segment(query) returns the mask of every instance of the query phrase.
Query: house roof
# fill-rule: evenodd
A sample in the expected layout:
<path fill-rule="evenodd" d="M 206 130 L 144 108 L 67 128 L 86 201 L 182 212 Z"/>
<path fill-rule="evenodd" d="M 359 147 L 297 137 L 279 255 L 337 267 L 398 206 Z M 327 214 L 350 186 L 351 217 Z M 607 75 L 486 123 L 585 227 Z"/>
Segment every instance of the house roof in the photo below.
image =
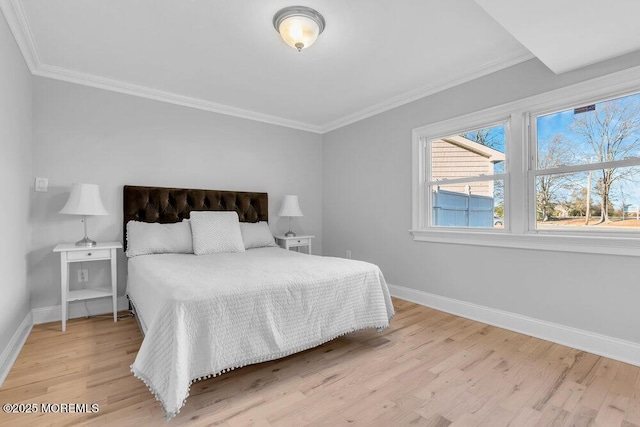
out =
<path fill-rule="evenodd" d="M 444 138 L 442 140 L 451 144 L 455 145 L 473 152 L 482 156 L 488 159 L 493 163 L 505 161 L 505 154 L 501 152 L 466 138 L 461 136 L 456 135 Z"/>

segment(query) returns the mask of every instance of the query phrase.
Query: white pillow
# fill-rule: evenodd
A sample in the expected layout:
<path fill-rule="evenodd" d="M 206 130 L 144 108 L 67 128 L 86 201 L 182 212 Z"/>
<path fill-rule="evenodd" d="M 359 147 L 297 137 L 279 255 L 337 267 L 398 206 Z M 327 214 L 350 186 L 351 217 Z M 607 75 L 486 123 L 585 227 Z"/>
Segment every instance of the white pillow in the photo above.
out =
<path fill-rule="evenodd" d="M 277 246 L 268 224 L 269 223 L 263 221 L 254 223 L 242 222 L 240 223 L 240 227 L 245 249 L 257 248 L 264 247 Z"/>
<path fill-rule="evenodd" d="M 167 253 L 193 253 L 193 247 L 191 226 L 189 222 L 182 222 L 165 224 L 134 221 L 128 221 L 126 229 L 127 246 L 126 257 L 132 257 L 140 255 Z"/>
<path fill-rule="evenodd" d="M 192 231 L 194 254 L 199 255 L 217 253 L 244 252 L 245 249 L 240 229 L 238 214 L 234 211 L 191 211 L 190 216 Z"/>

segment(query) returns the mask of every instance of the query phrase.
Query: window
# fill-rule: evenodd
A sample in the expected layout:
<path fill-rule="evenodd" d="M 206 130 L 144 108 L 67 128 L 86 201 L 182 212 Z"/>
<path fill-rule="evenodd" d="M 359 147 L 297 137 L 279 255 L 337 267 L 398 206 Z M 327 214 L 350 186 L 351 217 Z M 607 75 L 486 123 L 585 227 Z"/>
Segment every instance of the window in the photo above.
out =
<path fill-rule="evenodd" d="M 429 217 L 426 223 L 433 227 L 464 227 L 485 228 L 504 227 L 504 180 L 506 139 L 505 134 L 506 124 L 497 125 L 454 134 L 439 138 L 426 139 L 426 149 L 429 155 L 426 189 L 427 212 Z"/>
<path fill-rule="evenodd" d="M 530 249 L 640 256 L 640 67 L 631 69 L 473 113 L 430 124 L 413 130 L 412 203 L 412 233 L 414 240 L 420 241 Z"/>
<path fill-rule="evenodd" d="M 551 113 L 535 116 L 533 132 L 535 136 L 533 147 L 536 159 L 532 173 L 535 199 L 532 205 L 535 210 L 531 227 L 536 230 L 622 232 L 636 232 L 640 230 L 640 139 L 640 94 L 636 94 Z"/>
<path fill-rule="evenodd" d="M 429 129 L 419 135 L 420 151 L 425 155 L 420 161 L 421 169 L 419 222 L 427 229 L 452 228 L 491 230 L 505 228 L 506 170 L 506 155 L 508 127 L 508 121 L 504 120 L 469 129 L 443 133 L 438 136 Z M 464 129 L 458 124 L 458 129 Z"/>

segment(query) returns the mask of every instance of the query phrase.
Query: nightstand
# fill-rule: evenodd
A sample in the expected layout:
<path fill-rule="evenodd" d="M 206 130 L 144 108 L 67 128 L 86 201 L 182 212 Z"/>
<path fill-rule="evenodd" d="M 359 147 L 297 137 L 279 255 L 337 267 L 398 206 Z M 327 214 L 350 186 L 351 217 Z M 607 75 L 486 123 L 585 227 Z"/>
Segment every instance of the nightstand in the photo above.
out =
<path fill-rule="evenodd" d="M 69 244 L 60 244 L 55 247 L 53 251 L 60 253 L 61 277 L 61 302 L 62 324 L 62 332 L 66 331 L 67 314 L 68 302 L 73 301 L 87 300 L 97 298 L 112 297 L 114 322 L 117 322 L 117 274 L 116 251 L 122 247 L 121 242 L 106 242 L 99 243 L 92 247 L 77 246 L 73 243 Z M 105 286 L 91 289 L 69 290 L 69 264 L 72 263 L 98 261 L 105 261 L 110 261 L 111 269 L 111 287 Z"/>
<path fill-rule="evenodd" d="M 308 235 L 300 236 L 289 237 L 282 235 L 276 235 L 275 238 L 279 246 L 285 249 L 290 250 L 295 248 L 298 252 L 300 248 L 307 247 L 307 253 L 311 255 L 311 241 L 315 236 Z"/>

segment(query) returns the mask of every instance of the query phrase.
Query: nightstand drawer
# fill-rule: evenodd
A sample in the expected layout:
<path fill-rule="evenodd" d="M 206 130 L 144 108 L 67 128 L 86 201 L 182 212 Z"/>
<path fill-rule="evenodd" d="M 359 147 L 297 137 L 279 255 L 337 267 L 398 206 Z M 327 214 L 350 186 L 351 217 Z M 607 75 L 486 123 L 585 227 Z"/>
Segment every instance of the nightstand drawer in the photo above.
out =
<path fill-rule="evenodd" d="M 289 240 L 289 247 L 306 246 L 308 246 L 310 242 L 310 239 L 308 238 L 297 238 Z"/>
<path fill-rule="evenodd" d="M 300 252 L 300 248 L 307 248 L 306 252 L 309 254 L 311 253 L 311 249 L 312 239 L 316 236 L 311 236 L 307 235 L 303 236 L 294 236 L 276 235 L 275 238 L 279 246 L 284 249 L 293 250 Z"/>
<path fill-rule="evenodd" d="M 109 249 L 86 249 L 88 250 L 74 251 L 69 251 L 67 254 L 67 259 L 70 261 L 75 261 L 97 259 L 107 259 L 111 258 Z"/>

